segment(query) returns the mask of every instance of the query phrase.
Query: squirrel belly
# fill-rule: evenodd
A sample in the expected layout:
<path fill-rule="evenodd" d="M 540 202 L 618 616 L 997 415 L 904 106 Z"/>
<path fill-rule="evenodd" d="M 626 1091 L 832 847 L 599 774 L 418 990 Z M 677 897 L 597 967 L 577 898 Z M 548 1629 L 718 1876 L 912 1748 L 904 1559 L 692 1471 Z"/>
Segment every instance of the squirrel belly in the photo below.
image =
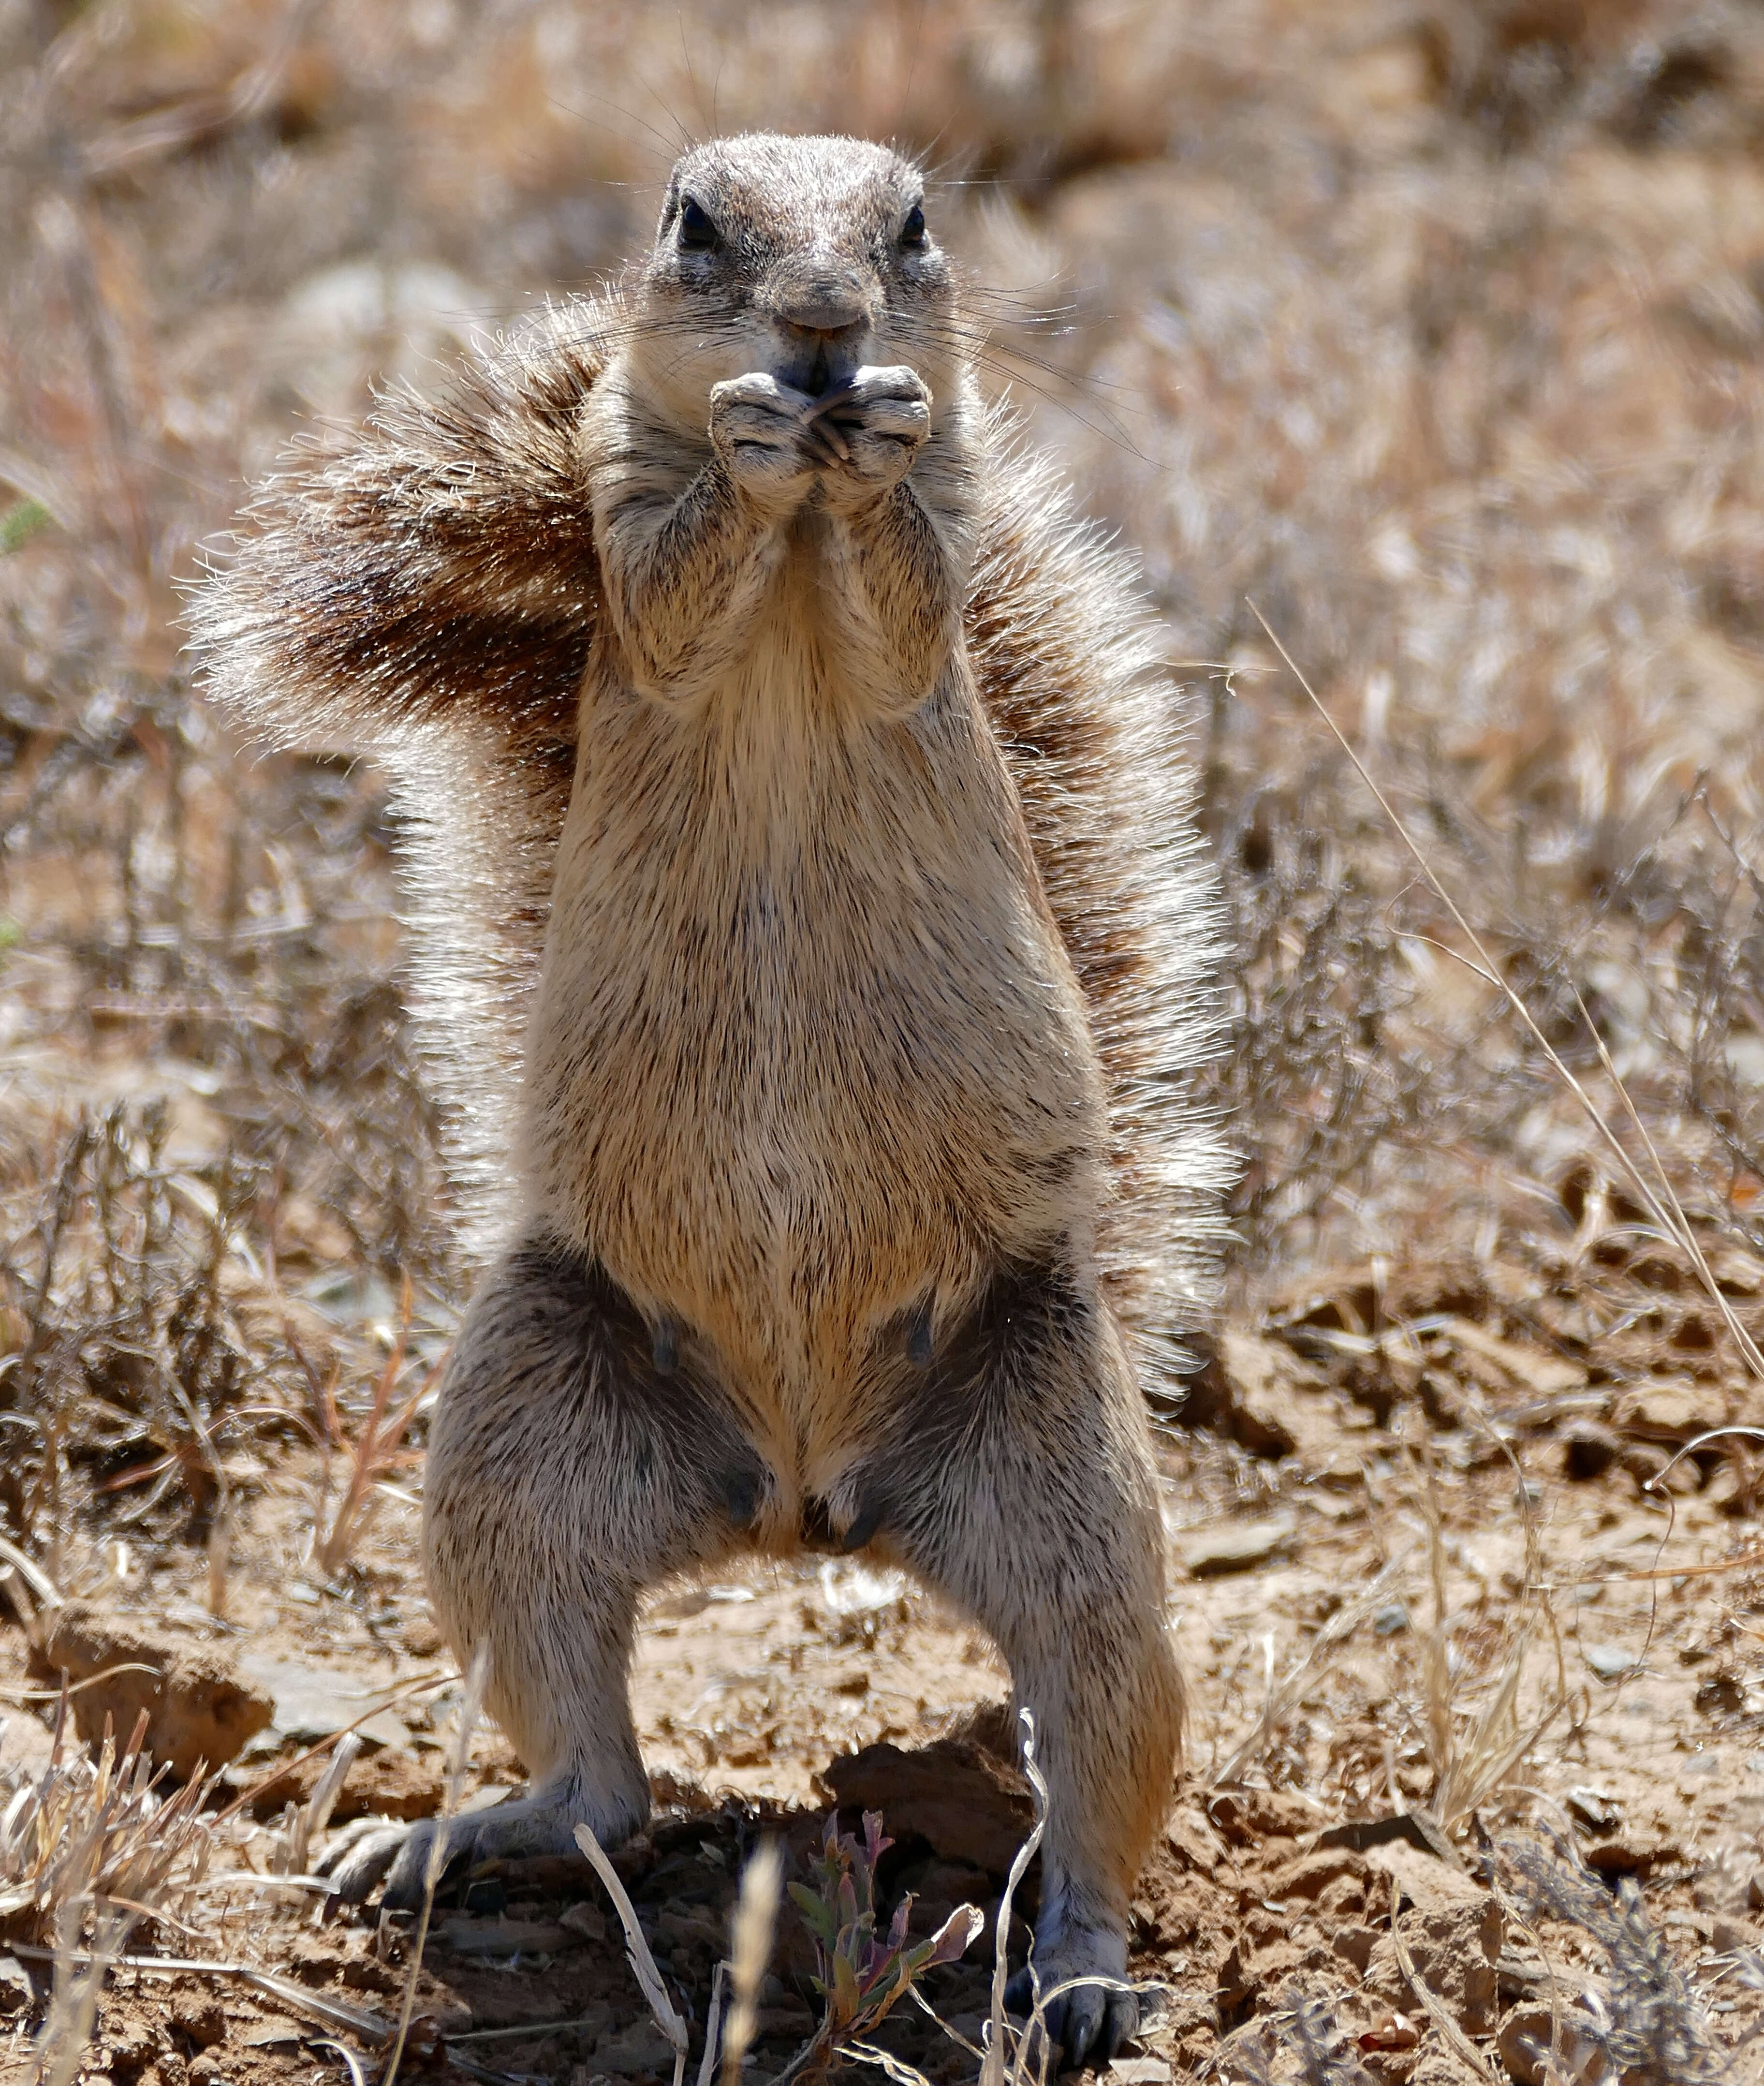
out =
<path fill-rule="evenodd" d="M 649 1317 L 694 1330 L 707 1344 L 787 1493 L 825 1496 L 868 1425 L 863 1357 L 890 1325 L 918 1313 L 937 1326 L 962 1317 L 991 1268 L 1054 1247 L 1087 1258 L 1107 1138 L 1103 1083 L 1078 984 L 1036 880 L 1022 820 L 959 648 L 916 710 L 880 715 L 842 673 L 839 634 L 812 615 L 821 581 L 812 536 L 777 575 L 746 653 L 689 706 L 648 702 L 622 680 L 610 647 L 595 658 L 583 696 L 580 760 L 558 850 L 547 943 L 530 1034 L 523 1150 L 534 1219 L 597 1260 Z"/>

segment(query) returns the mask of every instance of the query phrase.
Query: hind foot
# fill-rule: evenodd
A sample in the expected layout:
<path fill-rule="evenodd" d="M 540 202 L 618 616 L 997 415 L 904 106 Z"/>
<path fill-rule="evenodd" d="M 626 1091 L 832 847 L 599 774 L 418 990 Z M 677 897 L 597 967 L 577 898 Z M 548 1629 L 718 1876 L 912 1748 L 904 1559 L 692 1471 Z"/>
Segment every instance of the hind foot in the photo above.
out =
<path fill-rule="evenodd" d="M 1113 1988 L 1125 1984 L 1127 1972 L 1126 1938 L 1112 1925 L 1085 1926 L 1057 1918 L 1041 1922 L 1030 1965 L 1017 1973 L 1006 1988 L 1006 2007 L 1014 2017 L 1026 2020 L 1034 2012 L 1037 1990 L 1044 1994 L 1075 1980 L 1100 1979 L 1108 1982 L 1079 1982 L 1050 2001 L 1042 2016 L 1056 2071 L 1105 2067 L 1135 2033 L 1140 2019 L 1137 1997 L 1130 1990 Z"/>
<path fill-rule="evenodd" d="M 599 1802 L 572 1779 L 447 1820 L 441 1876 L 454 1877 L 487 1861 L 579 1854 L 574 1828 L 585 1822 L 608 1849 L 621 1844 L 648 1820 L 648 1792 Z M 334 1896 L 350 1904 L 363 1902 L 385 1876 L 384 1908 L 396 1911 L 417 1910 L 422 1904 L 431 1853 L 444 1821 L 431 1820 L 368 1833 L 329 1856 L 328 1873 Z"/>

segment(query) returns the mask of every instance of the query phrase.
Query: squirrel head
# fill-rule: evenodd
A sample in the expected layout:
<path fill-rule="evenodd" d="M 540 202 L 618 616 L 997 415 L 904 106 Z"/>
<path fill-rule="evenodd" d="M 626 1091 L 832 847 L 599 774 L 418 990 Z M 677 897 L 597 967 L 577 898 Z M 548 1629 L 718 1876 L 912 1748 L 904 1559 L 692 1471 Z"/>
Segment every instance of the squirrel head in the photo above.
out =
<path fill-rule="evenodd" d="M 652 250 L 640 270 L 640 324 L 632 347 L 653 397 L 686 424 L 702 428 L 709 390 L 717 382 L 760 369 L 793 389 L 818 396 L 865 365 L 903 364 L 916 369 L 932 390 L 933 425 L 968 360 L 954 270 L 927 221 L 923 174 L 909 161 L 886 147 L 843 137 L 792 137 L 755 134 L 712 141 L 686 152 L 673 169 Z"/>

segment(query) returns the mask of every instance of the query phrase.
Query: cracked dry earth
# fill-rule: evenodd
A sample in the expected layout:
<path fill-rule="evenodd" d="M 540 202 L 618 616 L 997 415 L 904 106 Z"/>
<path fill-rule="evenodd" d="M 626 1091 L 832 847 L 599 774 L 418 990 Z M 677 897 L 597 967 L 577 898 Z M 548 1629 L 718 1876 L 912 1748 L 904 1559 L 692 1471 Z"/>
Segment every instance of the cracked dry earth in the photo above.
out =
<path fill-rule="evenodd" d="M 1188 1773 L 1133 1906 L 1134 1972 L 1168 1987 L 1123 2075 L 1144 2086 L 1233 2064 L 1313 1999 L 1339 2055 L 1381 2083 L 1464 2076 L 1449 2027 L 1519 2080 L 1538 2078 L 1552 2003 L 1623 2003 L 1596 1934 L 1538 1904 L 1498 1846 L 1554 1834 L 1558 1864 L 1583 1862 L 1606 1899 L 1634 1888 L 1664 1958 L 1696 1995 L 1712 2050 L 1740 2042 L 1759 2003 L 1746 1970 L 1764 1916 L 1764 1570 L 1746 1465 L 1707 1450 L 1644 1492 L 1678 1436 L 1728 1417 L 1737 1394 L 1686 1376 L 1651 1393 L 1600 1386 L 1465 1316 L 1409 1314 L 1435 1392 L 1421 1403 L 1383 1400 L 1336 1365 L 1346 1342 L 1312 1288 L 1301 1306 L 1227 1335 L 1195 1399 L 1213 1424 L 1165 1437 L 1174 1628 L 1193 1692 Z M 168 1551 L 56 1626 L 49 1653 L 90 1640 L 88 1665 L 128 1649 L 170 1673 L 156 1715 L 214 1714 L 227 1671 L 262 1719 L 216 1797 L 245 1794 L 178 1918 L 139 1926 L 104 1995 L 83 2076 L 128 2086 L 308 2080 L 374 2073 L 407 1980 L 410 1930 L 273 1879 L 335 1731 L 360 1719 L 363 1743 L 329 1823 L 430 1815 L 440 1803 L 460 1703 L 414 1572 L 413 1506 L 389 1501 L 370 1544 L 333 1584 L 305 1563 L 317 1472 L 291 1455 L 241 1500 L 223 1621 L 206 1615 L 198 1558 Z M 983 1638 L 895 1577 L 846 1560 L 669 1590 L 651 1603 L 636 1654 L 635 1701 L 658 1803 L 653 1828 L 615 1857 L 663 1973 L 699 2037 L 743 1860 L 762 1837 L 778 1837 L 798 1874 L 834 1803 L 885 1814 L 887 1893 L 913 1892 L 913 1929 L 927 1932 L 965 1900 L 995 1915 L 1004 1874 L 1032 1816 L 1021 1781 L 997 1754 L 1006 1678 Z M 645 2081 L 671 2074 L 603 1891 L 584 1862 L 492 1863 L 441 1897 L 419 1971 L 410 2066 L 431 2078 Z M 942 2024 L 904 2006 L 883 2031 L 886 2045 L 936 2080 L 970 2078 L 988 1990 L 989 1935 L 963 1963 L 930 1973 L 925 1992 Z M 815 2024 L 808 1937 L 787 1903 L 763 1999 L 753 2075 L 776 2074 Z M 0 1958 L 11 2024 L 0 2067 L 25 2076 L 49 1973 L 41 1957 Z M 471 1735 L 465 1801 L 490 1801 L 521 1769 L 488 1726 Z M 40 1769 L 52 1744 L 44 1702 L 8 1714 L 3 1760 L 14 1777 Z M 74 1698 L 87 1733 L 133 1709 L 123 1675 Z M 0 1637 L 6 1678 L 23 1683 L 45 1667 L 16 1627 Z M 1452 1381 L 1483 1397 L 1481 1428 L 1442 1424 Z M 268 1977 L 140 1967 L 173 1952 Z"/>

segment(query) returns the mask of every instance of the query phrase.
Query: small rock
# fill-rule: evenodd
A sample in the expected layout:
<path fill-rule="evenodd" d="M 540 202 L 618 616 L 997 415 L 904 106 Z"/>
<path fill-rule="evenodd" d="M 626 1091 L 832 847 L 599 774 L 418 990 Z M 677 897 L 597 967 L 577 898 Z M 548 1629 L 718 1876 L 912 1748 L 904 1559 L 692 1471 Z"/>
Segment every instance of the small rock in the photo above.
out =
<path fill-rule="evenodd" d="M 1549 2007 L 1527 2005 L 1514 2008 L 1500 2023 L 1495 2043 L 1503 2065 L 1518 2086 L 1545 2086 L 1551 2078 L 1580 2079 L 1596 2075 L 1595 2065 L 1600 2055 L 1592 2037 L 1577 2031 L 1572 2012 L 1563 2010 L 1560 2026 L 1562 2067 L 1552 2071 L 1548 2066 L 1556 2026 Z"/>
<path fill-rule="evenodd" d="M 1368 1865 L 1390 1875 L 1396 1885 L 1400 1905 L 1413 1909 L 1402 1917 L 1402 1935 L 1419 1977 L 1435 1996 L 1443 2001 L 1472 2037 L 1493 2031 L 1498 2007 L 1497 1965 L 1504 1938 L 1504 1922 L 1498 1901 L 1464 1873 L 1398 1841 L 1367 1852 Z M 1375 1907 L 1378 1894 L 1375 1887 L 1368 1900 Z"/>
<path fill-rule="evenodd" d="M 1290 1514 L 1278 1514 L 1248 1522 L 1222 1525 L 1188 1536 L 1182 1546 L 1183 1560 L 1189 1574 L 1197 1579 L 1225 1575 L 1262 1564 L 1290 1542 L 1296 1532 L 1296 1519 Z"/>
<path fill-rule="evenodd" d="M 1584 1368 L 1536 1347 L 1512 1342 L 1491 1334 L 1472 1320 L 1456 1316 L 1442 1330 L 1446 1339 L 1494 1366 L 1517 1387 L 1544 1397 L 1560 1396 L 1586 1386 L 1588 1373 Z"/>
<path fill-rule="evenodd" d="M 206 2049 L 223 2041 L 227 2033 L 227 2016 L 219 1999 L 210 1989 L 187 1987 L 176 1992 L 171 2004 L 172 2023 L 201 2049 Z"/>
<path fill-rule="evenodd" d="M 1582 1643 L 1582 1654 L 1588 1666 L 1600 1679 L 1611 1683 L 1627 1676 L 1638 1671 L 1639 1662 L 1634 1654 L 1623 1647 L 1600 1643 Z"/>
<path fill-rule="evenodd" d="M 73 1715 L 79 1735 L 90 1745 L 100 1742 L 108 1716 L 120 1744 L 127 1741 L 142 1711 L 149 1717 L 146 1743 L 154 1758 L 180 1780 L 188 1780 L 201 1765 L 221 1768 L 270 1722 L 274 1707 L 268 1696 L 249 1684 L 230 1655 L 215 1647 L 191 1645 L 138 1623 L 76 1602 L 54 1612 L 45 1642 L 32 1655 L 32 1672 L 52 1681 L 65 1671 L 74 1683 L 106 1675 L 72 1696 Z"/>
<path fill-rule="evenodd" d="M 1167 1845 L 1183 1867 L 1202 1875 L 1211 1875 L 1226 1855 L 1224 1844 L 1204 1814 L 1192 1805 L 1179 1806 L 1171 1816 L 1166 1829 Z"/>
<path fill-rule="evenodd" d="M 1748 1906 L 1754 1909 L 1764 1909 L 1764 1866 L 1752 1870 L 1747 1883 L 1746 1897 Z"/>
<path fill-rule="evenodd" d="M 760 2037 L 772 2036 L 805 2037 L 813 2033 L 817 2021 L 808 2007 L 791 1999 L 783 2003 L 760 2007 L 756 2012 L 756 2034 Z"/>
<path fill-rule="evenodd" d="M 1741 1923 L 1730 1918 L 1717 1918 L 1713 1922 L 1711 1936 L 1711 1946 L 1717 1953 L 1727 1953 L 1736 1951 L 1750 1951 L 1757 1948 L 1757 1938 Z"/>
<path fill-rule="evenodd" d="M 270 2048 L 300 2044 L 306 2032 L 298 2023 L 285 2017 L 273 2017 L 248 2029 L 240 2039 L 246 2047 Z"/>
<path fill-rule="evenodd" d="M 1664 1377 L 1630 1390 L 1620 1401 L 1613 1416 L 1616 1426 L 1624 1434 L 1642 1441 L 1676 1446 L 1727 1424 L 1729 1417 L 1726 1398 L 1720 1386 Z"/>
<path fill-rule="evenodd" d="M 1034 1807 L 1020 1771 L 974 1736 L 959 1734 L 911 1751 L 882 1743 L 831 1762 L 822 1779 L 840 1810 L 880 1811 L 887 1832 L 898 1841 L 916 1835 L 945 1859 L 970 1862 L 994 1876 L 1004 1877 L 1034 1823 Z"/>
<path fill-rule="evenodd" d="M 279 1737 L 303 1744 L 325 1739 L 355 1723 L 384 1692 L 327 1670 L 246 1651 L 239 1661 L 243 1672 L 273 1701 L 272 1727 Z M 410 1729 L 392 1709 L 381 1709 L 356 1727 L 368 1745 L 401 1750 L 411 1743 Z"/>
<path fill-rule="evenodd" d="M 600 1908 L 584 1900 L 571 1905 L 560 1914 L 559 1922 L 567 1931 L 588 1942 L 597 1943 L 606 1941 L 608 1930 L 606 1914 Z"/>
<path fill-rule="evenodd" d="M 0 1718 L 0 1772 L 14 1771 L 9 1779 L 36 1778 L 49 1764 L 53 1751 L 53 1736 L 48 1729 L 27 1710 Z"/>
<path fill-rule="evenodd" d="M 1329 1884 L 1344 1877 L 1364 1884 L 1369 1868 L 1364 1856 L 1348 1849 L 1337 1849 L 1307 1854 L 1277 1870 L 1269 1880 L 1263 1894 L 1278 1901 L 1317 1898 Z"/>
<path fill-rule="evenodd" d="M 1374 1948 L 1379 1937 L 1375 1930 L 1361 1925 L 1350 1925 L 1337 1931 L 1331 1939 L 1331 1945 L 1335 1953 L 1359 1973 L 1364 1974 Z"/>
<path fill-rule="evenodd" d="M 1120 2086 L 1168 2086 L 1172 2078 L 1172 2065 L 1165 2058 L 1153 2057 L 1117 2058 L 1111 2061 L 1104 2076 Z"/>
<path fill-rule="evenodd" d="M 419 1756 L 409 1750 L 383 1750 L 360 1754 L 350 1769 L 331 1812 L 332 1824 L 339 1828 L 369 1816 L 407 1822 L 434 1816 L 440 1808 L 444 1793 L 443 1773 L 431 1756 Z M 253 1816 L 261 1821 L 277 1818 L 287 1802 L 305 1803 L 329 1765 L 329 1756 L 320 1753 L 270 1781 L 264 1778 L 269 1771 L 258 1761 L 236 1764 L 227 1776 L 230 1786 L 250 1791 L 249 1807 Z"/>
<path fill-rule="evenodd" d="M 1566 1807 L 1577 1820 L 1593 1832 L 1609 1833 L 1617 1826 L 1622 1815 L 1615 1800 L 1606 1792 L 1590 1785 L 1579 1785 L 1570 1789 L 1565 1799 Z"/>
<path fill-rule="evenodd" d="M 1220 1335 L 1218 1351 L 1218 1366 L 1229 1403 L 1229 1424 L 1235 1438 L 1255 1454 L 1278 1457 L 1292 1454 L 1298 1443 L 1289 1409 L 1294 1377 L 1309 1377 L 1290 1349 L 1279 1343 L 1227 1331 Z M 1323 1386 L 1311 1378 L 1313 1391 Z"/>
<path fill-rule="evenodd" d="M 103 2037 L 103 2063 L 105 2069 L 118 2081 L 136 2080 L 158 2053 L 160 2039 L 153 2029 L 131 2012 L 112 2021 Z"/>
<path fill-rule="evenodd" d="M 1258 1845 L 1274 1837 L 1298 1838 L 1316 1827 L 1321 1807 L 1294 1792 L 1246 1788 L 1229 1788 L 1214 1792 L 1207 1800 L 1206 1816 L 1229 1845 L 1235 1847 Z"/>
<path fill-rule="evenodd" d="M 698 1947 L 717 1954 L 723 1953 L 729 1939 L 725 1924 L 703 1913 L 663 1908 L 657 1917 L 657 1930 L 665 1942 L 673 1946 Z"/>

